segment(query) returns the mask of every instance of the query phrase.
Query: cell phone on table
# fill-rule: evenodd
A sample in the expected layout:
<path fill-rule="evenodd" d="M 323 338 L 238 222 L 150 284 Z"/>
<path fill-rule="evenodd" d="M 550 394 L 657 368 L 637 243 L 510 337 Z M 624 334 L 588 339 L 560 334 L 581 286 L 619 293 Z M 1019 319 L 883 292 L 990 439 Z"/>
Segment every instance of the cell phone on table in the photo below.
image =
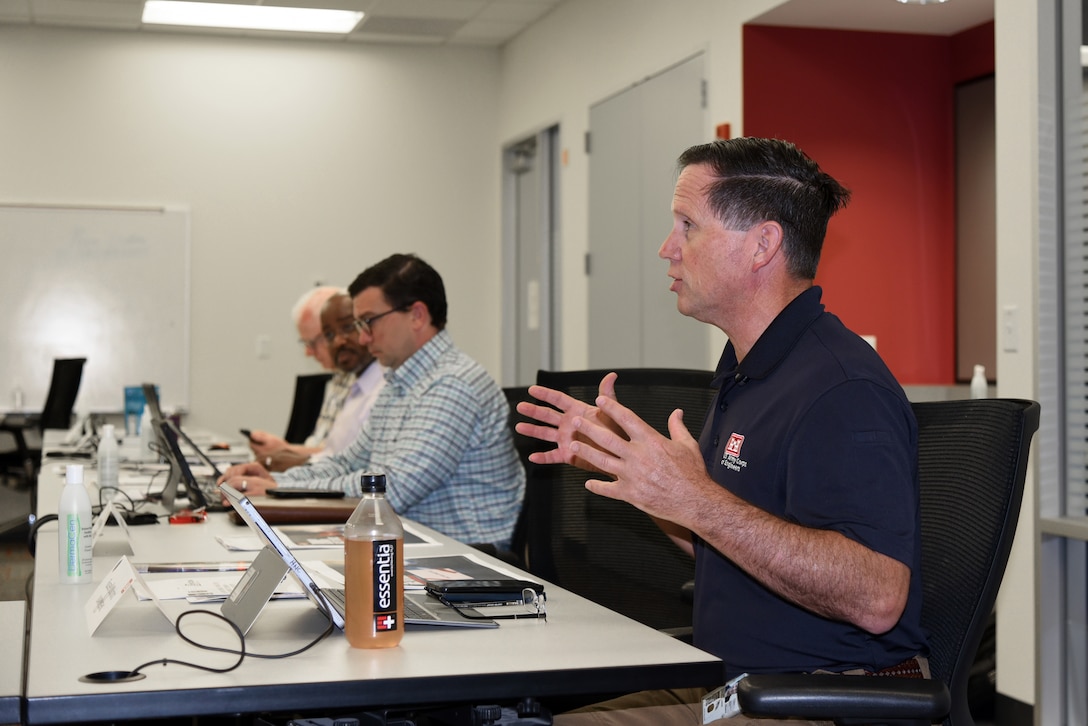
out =
<path fill-rule="evenodd" d="M 526 590 L 532 591 L 532 597 L 539 597 L 544 591 L 543 585 L 532 581 L 516 579 L 460 579 L 456 580 L 430 580 L 425 583 L 425 590 L 432 595 L 450 603 L 464 602 L 479 603 L 520 603 L 526 600 Z"/>

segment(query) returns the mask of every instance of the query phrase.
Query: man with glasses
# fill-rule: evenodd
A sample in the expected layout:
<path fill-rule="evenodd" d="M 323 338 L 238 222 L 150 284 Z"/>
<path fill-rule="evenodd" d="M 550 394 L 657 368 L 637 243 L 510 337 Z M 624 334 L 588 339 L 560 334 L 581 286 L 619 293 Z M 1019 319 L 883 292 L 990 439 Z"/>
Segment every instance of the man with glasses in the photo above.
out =
<path fill-rule="evenodd" d="M 396 254 L 363 271 L 349 287 L 359 340 L 387 371 L 385 384 L 360 435 L 345 451 L 281 474 L 271 474 L 256 461 L 229 468 L 223 479 L 239 490 L 258 495 L 279 485 L 346 492 L 350 496 L 359 496 L 361 473 L 383 473 L 387 480 L 387 497 L 398 513 L 467 543 L 508 549 L 524 493 L 525 476 L 509 431 L 509 406 L 501 389 L 480 365 L 455 347 L 446 329 L 447 303 L 442 278 L 430 265 L 414 255 Z"/>
<path fill-rule="evenodd" d="M 268 470 L 277 472 L 342 451 L 354 440 L 370 412 L 378 393 L 384 385 L 383 369 L 360 342 L 354 318 L 351 298 L 344 292 L 335 292 L 325 303 L 321 312 L 321 336 L 326 352 L 338 371 L 328 385 L 337 391 L 343 390 L 344 394 L 335 397 L 335 408 L 331 405 L 323 408 L 322 415 L 331 414 L 331 424 L 323 427 L 326 434 L 321 444 L 291 444 L 270 434 L 265 434 L 261 443 L 265 453 L 257 458 Z"/>
<path fill-rule="evenodd" d="M 318 286 L 303 293 L 294 305 L 291 312 L 305 356 L 315 359 L 325 371 L 334 371 L 325 388 L 320 416 L 313 431 L 304 442 L 303 446 L 316 451 L 323 444 L 335 418 L 349 393 L 353 380 L 350 375 L 337 371 L 322 330 L 320 315 L 325 304 L 333 295 L 345 293 L 342 288 L 330 286 Z M 282 438 L 263 430 L 254 430 L 250 436 L 250 446 L 257 460 L 265 461 L 288 444 Z"/>

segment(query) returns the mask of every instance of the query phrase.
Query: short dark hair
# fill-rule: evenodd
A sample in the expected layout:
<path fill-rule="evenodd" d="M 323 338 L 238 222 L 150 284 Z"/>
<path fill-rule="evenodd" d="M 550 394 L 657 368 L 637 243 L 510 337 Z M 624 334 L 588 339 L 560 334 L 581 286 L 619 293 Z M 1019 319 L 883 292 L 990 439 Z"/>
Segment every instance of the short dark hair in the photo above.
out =
<path fill-rule="evenodd" d="M 417 301 L 423 302 L 427 306 L 433 325 L 440 330 L 445 328 L 447 320 L 447 302 L 442 278 L 436 270 L 414 254 L 403 254 L 398 253 L 388 257 L 360 273 L 348 288 L 349 295 L 354 298 L 367 288 L 378 287 L 388 302 L 396 309 L 406 307 Z"/>
<path fill-rule="evenodd" d="M 710 167 L 718 178 L 707 192 L 708 203 L 728 229 L 747 229 L 764 220 L 779 222 L 784 232 L 783 243 L 790 273 L 797 277 L 812 280 L 815 276 L 830 216 L 848 204 L 850 192 L 792 143 L 775 139 L 744 137 L 728 140 L 720 140 L 691 147 L 679 157 L 678 165 L 681 170 L 687 166 L 704 164 Z"/>

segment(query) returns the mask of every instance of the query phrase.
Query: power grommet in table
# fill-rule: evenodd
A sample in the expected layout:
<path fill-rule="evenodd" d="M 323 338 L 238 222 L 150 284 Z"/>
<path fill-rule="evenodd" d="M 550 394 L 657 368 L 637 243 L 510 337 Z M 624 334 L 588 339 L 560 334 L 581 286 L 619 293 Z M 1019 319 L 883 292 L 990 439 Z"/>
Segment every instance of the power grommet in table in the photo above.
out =
<path fill-rule="evenodd" d="M 145 674 L 131 671 L 104 671 L 89 674 L 80 677 L 79 681 L 87 683 L 118 683 L 136 681 L 146 678 Z"/>

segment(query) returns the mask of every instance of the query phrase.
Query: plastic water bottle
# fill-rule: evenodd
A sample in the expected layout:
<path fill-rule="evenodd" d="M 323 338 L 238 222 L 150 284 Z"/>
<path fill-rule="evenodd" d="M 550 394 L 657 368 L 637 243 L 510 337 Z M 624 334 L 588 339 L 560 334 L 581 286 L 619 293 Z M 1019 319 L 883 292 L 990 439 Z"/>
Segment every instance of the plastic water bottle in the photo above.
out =
<path fill-rule="evenodd" d="M 152 442 L 155 441 L 154 426 L 148 406 L 145 403 L 141 416 L 137 425 L 139 448 L 138 460 L 143 461 L 150 461 L 156 458 L 155 453 L 152 449 Z"/>
<path fill-rule="evenodd" d="M 105 424 L 102 428 L 101 436 L 97 450 L 97 463 L 98 485 L 101 490 L 109 488 L 117 489 L 119 485 L 119 449 L 112 424 Z M 116 492 L 110 492 L 109 496 Z"/>
<path fill-rule="evenodd" d="M 345 634 L 350 645 L 357 648 L 384 648 L 398 646 L 404 633 L 403 580 L 403 525 L 385 497 L 386 483 L 384 475 L 363 474 L 362 479 L 362 498 L 345 526 Z"/>
<path fill-rule="evenodd" d="M 988 393 L 988 385 L 985 372 L 985 366 L 981 365 L 975 365 L 972 378 L 970 384 L 970 399 L 982 399 L 987 397 Z"/>
<path fill-rule="evenodd" d="M 59 574 L 61 582 L 67 584 L 87 583 L 92 580 L 93 556 L 92 551 L 92 524 L 91 503 L 83 482 L 83 465 L 68 465 L 66 469 L 66 483 L 62 490 L 58 510 L 59 536 Z"/>

